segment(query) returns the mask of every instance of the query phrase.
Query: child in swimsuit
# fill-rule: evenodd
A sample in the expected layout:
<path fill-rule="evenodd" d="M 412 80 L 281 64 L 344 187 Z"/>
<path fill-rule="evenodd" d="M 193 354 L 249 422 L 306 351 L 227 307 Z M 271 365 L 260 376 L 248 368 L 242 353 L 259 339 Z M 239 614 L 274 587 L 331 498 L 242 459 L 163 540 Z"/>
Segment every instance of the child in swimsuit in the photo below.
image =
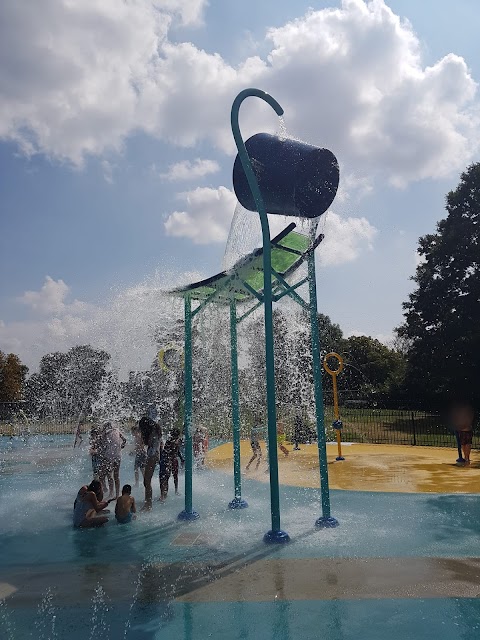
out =
<path fill-rule="evenodd" d="M 256 426 L 251 429 L 251 433 L 250 442 L 253 454 L 246 467 L 246 471 L 248 471 L 253 461 L 257 458 L 256 469 L 257 470 L 260 464 L 262 457 L 262 451 L 260 443 L 260 438 L 264 438 L 264 428 L 260 426 Z"/>
<path fill-rule="evenodd" d="M 277 426 L 277 442 L 278 446 L 285 456 L 286 458 L 289 454 L 289 452 L 286 448 L 284 444 L 286 441 L 286 436 L 283 423 L 278 421 Z"/>
<path fill-rule="evenodd" d="M 159 461 L 159 474 L 160 492 L 160 496 L 159 501 L 163 503 L 166 499 L 168 494 L 168 489 L 169 479 L 171 472 L 171 462 L 167 452 L 164 447 L 160 450 Z"/>
<path fill-rule="evenodd" d="M 141 471 L 143 478 L 147 459 L 147 456 L 141 433 L 138 425 L 132 426 L 132 433 L 134 440 L 134 447 L 135 445 L 134 454 L 134 466 L 135 486 L 138 487 L 139 485 L 139 471 Z"/>
<path fill-rule="evenodd" d="M 184 459 L 180 451 L 180 433 L 178 429 L 173 429 L 165 444 L 163 449 L 168 461 L 165 471 L 168 475 L 166 482 L 166 492 L 168 492 L 168 485 L 170 474 L 173 476 L 175 490 L 175 494 L 179 496 L 178 488 L 179 457 L 183 466 L 184 462 Z"/>
<path fill-rule="evenodd" d="M 88 486 L 82 486 L 78 493 L 74 504 L 73 523 L 74 527 L 79 528 L 88 528 L 101 526 L 109 521 L 107 516 L 101 514 L 110 501 L 98 501 L 96 493 L 101 487 L 100 482 L 95 480 Z"/>
<path fill-rule="evenodd" d="M 115 510 L 115 515 L 116 519 L 119 524 L 125 524 L 131 522 L 131 520 L 135 518 L 136 510 L 135 499 L 131 495 L 131 491 L 132 489 L 130 485 L 124 485 L 122 489 L 122 495 L 117 500 Z"/>

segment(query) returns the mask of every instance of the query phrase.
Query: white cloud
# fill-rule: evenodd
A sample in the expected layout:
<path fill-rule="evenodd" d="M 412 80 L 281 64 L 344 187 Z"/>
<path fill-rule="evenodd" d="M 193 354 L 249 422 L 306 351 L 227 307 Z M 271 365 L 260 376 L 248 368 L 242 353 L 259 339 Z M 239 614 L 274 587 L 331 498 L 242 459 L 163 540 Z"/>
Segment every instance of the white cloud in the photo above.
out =
<path fill-rule="evenodd" d="M 419 41 L 410 24 L 403 22 L 381 1 L 343 0 L 341 8 L 313 11 L 278 28 L 268 30 L 266 38 L 271 50 L 264 60 L 254 55 L 233 68 L 218 54 L 211 54 L 185 42 L 173 43 L 167 40 L 172 13 L 185 23 L 199 23 L 204 2 L 197 0 L 132 1 L 120 4 L 114 0 L 44 0 L 40 8 L 38 3 L 7 0 L 0 4 L 0 58 L 2 62 L 0 137 L 17 141 L 27 153 L 40 152 L 79 164 L 86 155 L 121 149 L 125 137 L 139 130 L 184 146 L 206 139 L 228 152 L 234 151 L 228 119 L 232 99 L 241 88 L 258 85 L 277 97 L 285 108 L 287 125 L 296 136 L 333 149 L 347 173 L 360 166 L 368 175 L 379 174 L 399 187 L 418 179 L 445 175 L 465 166 L 478 147 L 479 125 L 475 100 L 476 86 L 463 59 L 451 53 L 427 68 L 422 63 Z M 242 128 L 247 135 L 255 130 L 274 127 L 275 118 L 269 107 L 251 100 L 242 113 Z"/>
<path fill-rule="evenodd" d="M 154 338 L 155 329 L 162 328 L 166 343 L 170 341 L 168 334 L 175 322 L 182 317 L 182 299 L 165 296 L 164 291 L 205 277 L 198 272 L 184 273 L 169 273 L 163 270 L 142 282 L 125 289 L 116 291 L 99 305 L 82 303 L 67 305 L 63 302 L 65 289 L 71 290 L 62 280 L 57 281 L 57 295 L 49 296 L 51 304 L 41 304 L 45 316 L 38 319 L 35 315 L 38 305 L 33 310 L 33 316 L 25 321 L 5 322 L 0 321 L 0 350 L 15 353 L 33 370 L 37 367 L 40 359 L 44 354 L 54 351 L 64 351 L 77 344 L 90 344 L 95 347 L 105 349 L 112 357 L 112 364 L 120 370 L 122 377 L 127 377 L 129 370 L 144 370 L 149 368 L 157 353 L 157 348 Z M 34 298 L 36 306 L 39 298 Z M 41 293 L 43 302 L 46 297 Z"/>
<path fill-rule="evenodd" d="M 42 152 L 54 157 L 80 165 L 87 154 L 101 154 L 110 149 L 117 151 L 121 149 L 124 138 L 137 128 L 152 132 L 156 126 L 156 103 L 166 99 L 156 79 L 156 67 L 161 61 L 159 51 L 172 21 L 177 17 L 186 25 L 200 22 L 205 0 L 131 0 L 125 3 L 112 0 L 42 0 L 41 6 L 36 0 L 4 0 L 0 5 L 0 52 L 1 68 L 0 99 L 0 138 L 15 140 L 26 153 Z"/>
<path fill-rule="evenodd" d="M 82 312 L 86 310 L 88 305 L 76 299 L 71 303 L 66 303 L 66 299 L 70 291 L 69 287 L 62 279 L 54 280 L 50 276 L 46 276 L 44 283 L 39 291 L 26 291 L 23 295 L 19 297 L 19 301 L 29 306 L 32 310 L 37 311 L 43 314 L 62 314 L 71 311 L 78 312 Z"/>
<path fill-rule="evenodd" d="M 236 199 L 232 191 L 221 185 L 216 189 L 206 187 L 198 188 L 178 195 L 186 204 L 186 210 L 176 211 L 170 214 L 164 224 L 167 234 L 171 236 L 188 238 L 197 244 L 203 244 L 223 242 L 227 239 L 229 229 L 236 203 Z"/>
<path fill-rule="evenodd" d="M 378 232 L 376 228 L 370 224 L 366 218 L 362 217 L 361 218 L 349 217 L 344 218 L 337 214 L 331 211 L 325 214 L 325 219 L 321 232 L 325 234 L 325 238 L 321 244 L 317 253 L 321 266 L 328 266 L 341 264 L 355 260 L 361 251 L 366 249 L 370 251 L 373 247 L 373 241 Z"/>
<path fill-rule="evenodd" d="M 193 161 L 184 161 L 170 165 L 167 172 L 160 174 L 160 177 L 169 181 L 179 181 L 194 180 L 217 172 L 221 169 L 219 165 L 216 161 L 198 158 Z"/>

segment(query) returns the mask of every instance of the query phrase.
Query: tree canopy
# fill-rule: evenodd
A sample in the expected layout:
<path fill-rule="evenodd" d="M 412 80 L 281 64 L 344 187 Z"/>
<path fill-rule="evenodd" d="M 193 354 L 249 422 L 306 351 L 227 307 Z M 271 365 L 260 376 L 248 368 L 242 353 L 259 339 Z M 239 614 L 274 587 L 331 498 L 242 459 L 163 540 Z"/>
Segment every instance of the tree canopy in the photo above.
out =
<path fill-rule="evenodd" d="M 23 399 L 24 383 L 29 368 L 22 364 L 18 356 L 12 353 L 6 354 L 0 351 L 0 402 L 7 403 L 17 402 Z"/>
<path fill-rule="evenodd" d="M 68 417 L 79 417 L 90 413 L 94 404 L 98 399 L 102 385 L 102 381 L 106 374 L 106 367 L 110 357 L 108 353 L 102 350 L 95 349 L 89 345 L 81 345 L 70 348 L 66 353 L 58 352 L 47 354 L 41 359 L 38 373 L 34 373 L 29 379 L 27 385 L 27 398 L 37 414 L 55 417 L 62 420 Z"/>
<path fill-rule="evenodd" d="M 459 186 L 446 196 L 447 217 L 438 223 L 436 233 L 420 237 L 418 252 L 421 259 L 413 279 L 417 286 L 405 304 L 405 323 L 397 329 L 398 336 L 406 341 L 408 352 L 406 383 L 411 395 L 418 394 L 432 403 L 441 398 L 462 397 L 476 402 L 480 400 L 480 162 L 470 166 L 461 176 Z"/>

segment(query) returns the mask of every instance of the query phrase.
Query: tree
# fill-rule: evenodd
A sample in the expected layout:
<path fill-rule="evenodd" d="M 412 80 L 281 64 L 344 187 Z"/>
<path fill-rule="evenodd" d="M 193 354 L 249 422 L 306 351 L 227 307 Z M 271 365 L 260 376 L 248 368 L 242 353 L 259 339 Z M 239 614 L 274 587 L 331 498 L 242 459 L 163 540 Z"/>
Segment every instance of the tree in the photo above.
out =
<path fill-rule="evenodd" d="M 480 162 L 470 166 L 461 176 L 459 186 L 446 196 L 447 217 L 437 224 L 437 232 L 420 238 L 418 252 L 422 260 L 413 279 L 417 287 L 404 304 L 406 322 L 396 330 L 399 337 L 408 342 L 408 362 L 406 378 L 407 388 L 411 394 L 430 402 L 446 397 L 461 396 L 480 402 L 480 221 Z"/>
<path fill-rule="evenodd" d="M 22 400 L 26 375 L 29 368 L 22 364 L 18 356 L 12 353 L 7 355 L 0 351 L 0 402 L 10 403 Z"/>
<path fill-rule="evenodd" d="M 374 394 L 384 400 L 395 398 L 403 381 L 405 370 L 405 357 L 398 351 L 391 349 L 376 339 L 368 336 L 352 336 L 344 341 L 340 352 L 344 359 L 345 367 L 342 373 L 338 378 L 339 388 L 351 391 L 358 391 L 364 395 Z"/>
<path fill-rule="evenodd" d="M 342 347 L 343 333 L 339 325 L 331 321 L 330 317 L 321 313 L 317 313 L 318 320 L 321 352 L 323 357 L 326 353 L 332 352 L 336 352 Z"/>
<path fill-rule="evenodd" d="M 103 379 L 107 372 L 106 367 L 110 357 L 107 352 L 93 348 L 89 345 L 74 346 L 67 353 L 55 352 L 43 356 L 40 362 L 38 373 L 32 375 L 27 382 L 27 395 L 36 413 L 44 417 L 52 417 L 63 420 L 69 418 L 89 415 L 94 404 L 98 399 Z"/>

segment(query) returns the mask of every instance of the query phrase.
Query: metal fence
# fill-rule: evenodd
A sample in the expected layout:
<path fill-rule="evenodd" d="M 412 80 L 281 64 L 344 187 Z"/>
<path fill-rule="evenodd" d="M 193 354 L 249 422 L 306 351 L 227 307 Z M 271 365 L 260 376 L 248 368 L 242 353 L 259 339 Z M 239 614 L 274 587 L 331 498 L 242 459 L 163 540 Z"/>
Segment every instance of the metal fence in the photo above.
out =
<path fill-rule="evenodd" d="M 434 412 L 386 409 L 342 408 L 341 417 L 343 423 L 342 438 L 343 442 L 353 442 L 379 444 L 391 444 L 419 446 L 456 447 L 455 437 L 441 413 Z M 26 421 L 24 416 L 13 416 L 8 420 L 0 420 L 0 436 L 16 436 L 41 434 L 50 435 L 74 435 L 78 427 L 78 421 L 30 420 Z M 229 415 L 224 415 L 206 424 L 211 438 L 231 440 L 231 425 Z M 335 436 L 334 430 L 330 426 L 333 421 L 333 409 L 328 405 L 325 409 L 325 422 L 327 429 L 327 440 L 334 440 Z M 289 416 L 281 416 L 286 427 L 287 438 L 293 441 L 293 419 Z M 241 437 L 248 440 L 252 424 L 245 417 L 241 429 Z M 125 432 L 129 432 L 134 420 L 124 422 L 121 426 Z M 91 426 L 88 422 L 81 425 L 81 433 L 87 434 Z M 480 449 L 480 437 L 474 434 L 473 447 Z M 310 431 L 315 431 L 313 423 L 307 425 Z"/>
<path fill-rule="evenodd" d="M 456 447 L 456 441 L 452 430 L 447 423 L 443 415 L 435 412 L 387 409 L 366 409 L 344 408 L 341 416 L 343 424 L 342 440 L 346 442 L 360 442 L 376 444 L 393 444 L 419 446 Z M 327 424 L 331 423 L 333 416 L 332 408 L 326 407 L 326 420 Z M 480 448 L 480 439 L 474 435 L 473 447 Z"/>

